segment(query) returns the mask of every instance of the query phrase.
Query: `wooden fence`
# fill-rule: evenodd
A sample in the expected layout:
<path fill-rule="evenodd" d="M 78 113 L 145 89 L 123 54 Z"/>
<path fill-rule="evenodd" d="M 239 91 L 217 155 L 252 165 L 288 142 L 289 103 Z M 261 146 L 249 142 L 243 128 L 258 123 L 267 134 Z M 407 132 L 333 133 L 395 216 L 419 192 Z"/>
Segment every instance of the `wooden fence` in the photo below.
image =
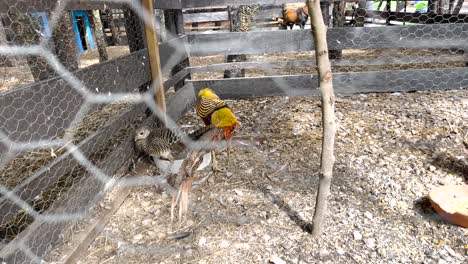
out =
<path fill-rule="evenodd" d="M 276 6 L 286 3 L 303 1 L 285 0 L 270 1 L 264 0 L 164 0 L 155 2 L 155 8 L 177 11 L 165 26 L 176 37 L 170 38 L 160 44 L 161 65 L 165 74 L 170 76 L 165 82 L 165 89 L 176 85 L 177 91 L 168 104 L 168 114 L 176 120 L 194 103 L 196 91 L 207 86 L 211 87 L 224 98 L 233 99 L 275 95 L 318 96 L 317 75 L 293 75 L 192 81 L 187 79 L 192 73 L 219 71 L 237 68 L 256 69 L 281 69 L 293 67 L 314 67 L 315 61 L 288 61 L 225 63 L 213 65 L 190 67 L 187 62 L 189 57 L 200 56 L 247 54 L 262 54 L 310 51 L 314 47 L 310 31 L 304 30 L 235 33 L 183 34 L 183 19 L 193 22 L 207 19 L 187 12 L 181 17 L 181 9 L 234 6 L 254 3 Z M 54 138 L 67 128 L 84 103 L 84 98 L 60 76 L 0 94 L 0 122 L 3 130 L 12 141 L 29 141 Z M 443 15 L 432 24 L 386 27 L 352 27 L 330 28 L 328 35 L 329 48 L 337 50 L 354 49 L 454 49 L 468 51 L 468 26 L 465 13 L 454 17 Z M 338 73 L 334 74 L 335 91 L 339 94 L 348 95 L 360 93 L 454 89 L 468 88 L 468 67 L 451 67 L 424 69 Z M 148 58 L 146 49 L 141 49 L 128 55 L 76 71 L 74 75 L 91 93 L 102 94 L 133 91 L 150 80 Z M 64 223 L 48 223 L 36 221 L 7 246 L 0 250 L 0 260 L 3 256 L 8 264 L 10 260 L 27 261 L 31 257 L 18 246 L 23 243 L 37 256 L 45 256 L 49 247 L 59 242 L 60 230 L 66 227 Z M 44 190 L 56 184 L 59 178 L 80 165 L 70 153 L 66 153 L 48 164 L 11 190 L 13 194 L 28 204 Z M 121 128 L 144 111 L 143 105 L 136 105 L 103 126 L 77 145 L 85 156 L 106 145 L 108 139 L 119 132 Z M 357 63 L 369 65 L 454 62 L 468 62 L 466 55 L 430 57 L 410 56 L 403 58 L 387 58 L 347 59 L 331 61 L 334 66 L 353 66 Z M 132 157 L 131 138 L 128 138 L 97 164 L 106 173 L 112 175 Z M 97 193 L 102 187 L 94 177 L 88 176 L 89 181 L 77 183 L 95 187 L 91 190 L 75 193 L 83 186 L 70 189 L 69 201 L 59 201 L 61 208 L 82 203 L 87 206 L 93 205 L 100 197 Z M 123 8 L 122 4 L 109 1 L 70 1 L 65 9 L 84 9 Z M 0 198 L 0 225 L 7 223 L 21 210 L 16 203 L 4 196 Z M 30 6 L 15 6 L 30 11 L 53 11 L 58 1 L 50 0 L 30 1 Z M 432 18 L 427 15 L 409 15 L 391 12 L 388 16 L 397 21 L 415 20 L 428 22 Z M 16 0 L 0 0 L 0 14 L 17 4 Z M 0 143 L 0 156 L 4 158 L 8 147 Z M 226 18 L 222 11 L 215 11 L 211 17 Z M 264 13 L 265 17 L 276 10 L 272 8 Z M 49 115 L 55 109 L 60 109 L 56 115 Z M 381 13 L 368 13 L 387 18 Z M 27 113 L 21 110 L 30 105 Z"/>

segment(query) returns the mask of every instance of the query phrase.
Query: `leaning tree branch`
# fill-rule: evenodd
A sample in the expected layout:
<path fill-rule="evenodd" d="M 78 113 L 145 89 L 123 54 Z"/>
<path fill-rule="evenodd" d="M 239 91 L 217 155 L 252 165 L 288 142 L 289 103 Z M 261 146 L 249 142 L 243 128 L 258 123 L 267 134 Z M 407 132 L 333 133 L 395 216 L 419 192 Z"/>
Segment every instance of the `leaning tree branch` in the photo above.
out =
<path fill-rule="evenodd" d="M 334 145 L 336 129 L 334 112 L 335 102 L 332 80 L 332 75 L 331 66 L 328 55 L 328 48 L 326 36 L 327 28 L 323 21 L 320 5 L 320 0 L 307 0 L 307 3 L 311 20 L 311 29 L 313 36 L 319 76 L 319 83 L 322 99 L 322 115 L 323 133 L 322 148 L 319 177 L 319 186 L 317 194 L 316 205 L 313 220 L 313 224 L 312 235 L 317 236 L 322 233 L 327 209 L 327 200 L 330 193 L 330 186 L 333 174 L 334 154 Z"/>

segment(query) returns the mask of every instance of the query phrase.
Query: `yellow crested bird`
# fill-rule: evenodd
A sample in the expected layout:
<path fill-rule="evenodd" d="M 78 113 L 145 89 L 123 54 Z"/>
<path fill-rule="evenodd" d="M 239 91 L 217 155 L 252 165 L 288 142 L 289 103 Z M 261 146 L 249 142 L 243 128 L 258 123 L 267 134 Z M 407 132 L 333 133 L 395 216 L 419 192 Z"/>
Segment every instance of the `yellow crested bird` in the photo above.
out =
<path fill-rule="evenodd" d="M 179 222 L 183 214 L 187 212 L 188 208 L 189 193 L 191 192 L 193 181 L 195 177 L 196 168 L 201 164 L 203 155 L 209 151 L 213 151 L 212 148 L 207 147 L 206 149 L 198 149 L 190 151 L 187 159 L 185 159 L 181 166 L 180 170 L 177 176 L 181 183 L 176 198 L 173 195 L 173 200 L 171 210 L 171 223 L 173 218 L 173 211 L 175 206 L 179 201 Z M 213 142 L 225 140 L 229 140 L 233 137 L 233 132 L 238 123 L 237 119 L 229 108 L 223 108 L 214 112 L 211 117 L 211 124 L 205 127 L 203 127 L 192 133 L 188 136 L 193 140 L 200 142 Z M 212 156 L 212 160 L 215 161 L 214 156 Z"/>
<path fill-rule="evenodd" d="M 200 90 L 197 97 L 197 101 L 195 106 L 197 114 L 203 121 L 207 127 L 213 127 L 220 128 L 224 130 L 225 140 L 229 140 L 232 138 L 232 134 L 235 128 L 239 123 L 236 118 L 232 111 L 224 101 L 219 98 L 210 88 L 205 88 Z M 215 152 L 213 149 L 212 153 L 213 165 L 213 171 L 221 171 L 218 167 L 216 158 L 215 157 Z M 229 143 L 227 147 L 228 161 L 227 165 L 229 166 L 230 158 L 230 150 Z"/>

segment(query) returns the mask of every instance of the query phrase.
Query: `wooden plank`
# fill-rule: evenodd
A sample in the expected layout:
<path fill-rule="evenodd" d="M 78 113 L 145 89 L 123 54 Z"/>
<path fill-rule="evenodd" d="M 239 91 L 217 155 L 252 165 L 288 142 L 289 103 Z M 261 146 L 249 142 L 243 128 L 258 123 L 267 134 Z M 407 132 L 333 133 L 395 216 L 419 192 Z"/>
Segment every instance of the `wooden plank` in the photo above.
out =
<path fill-rule="evenodd" d="M 8 0 L 0 0 L 0 13 L 7 13 L 10 7 L 14 7 L 23 12 L 49 12 L 53 11 L 57 7 L 57 3 L 66 4 L 65 10 L 103 10 L 107 8 L 114 9 L 122 9 L 126 4 L 121 1 L 103 0 L 71 0 L 67 2 L 62 1 L 58 0 L 32 0 L 28 1 Z M 154 0 L 154 8 L 159 9 L 182 9 L 181 0 Z"/>
<path fill-rule="evenodd" d="M 434 24 L 430 25 L 396 26 L 390 27 L 354 27 L 330 28 L 327 33 L 329 49 L 339 50 L 346 49 L 396 49 L 400 48 L 415 49 L 459 48 L 468 45 L 468 24 Z M 280 30 L 274 31 L 231 32 L 227 33 L 197 34 L 188 34 L 191 56 L 228 55 L 233 54 L 259 54 L 280 52 L 309 51 L 313 48 L 312 35 L 309 30 Z"/>
<path fill-rule="evenodd" d="M 171 119 L 176 121 L 180 119 L 180 117 L 194 105 L 196 98 L 193 83 L 188 83 L 183 87 L 176 92 L 169 100 L 168 109 L 168 114 Z"/>
<path fill-rule="evenodd" d="M 465 60 L 464 55 L 456 55 L 454 56 L 442 56 L 438 57 L 426 56 L 394 57 L 387 56 L 375 58 L 348 58 L 337 60 L 331 60 L 331 65 L 335 67 L 343 67 L 370 66 L 393 65 L 402 65 L 426 63 L 435 63 L 464 62 Z M 269 70 L 276 70 L 288 68 L 305 67 L 315 67 L 316 63 L 315 60 L 302 60 L 298 61 L 260 61 L 248 62 L 226 63 L 214 64 L 203 66 L 188 67 L 187 69 L 190 73 L 209 72 L 213 72 L 243 68 L 244 69 L 255 69 L 268 71 Z"/>
<path fill-rule="evenodd" d="M 37 220 L 19 235 L 8 245 L 0 251 L 0 260 L 4 260 L 7 263 L 20 263 L 32 261 L 27 255 L 16 246 L 18 243 L 22 243 L 26 246 L 39 257 L 43 257 L 51 248 L 61 242 L 61 232 L 74 221 L 65 222 L 67 221 L 47 223 Z M 84 177 L 85 182 L 79 181 L 77 186 L 72 187 L 67 195 L 63 195 L 69 199 L 61 201 L 57 201 L 47 213 L 81 212 L 88 213 L 90 208 L 98 203 L 105 192 L 103 192 L 104 184 L 95 177 Z M 107 223 L 110 218 L 124 200 L 129 189 L 124 188 L 119 197 L 114 201 L 111 209 L 101 218 L 88 230 L 80 241 L 78 245 L 72 247 L 71 253 L 67 259 L 71 264 L 76 259 L 80 257 L 84 249 L 91 243 L 101 227 Z M 134 155 L 132 134 L 120 146 L 101 162 L 96 165 L 107 175 L 112 175 Z M 192 84 L 188 84 L 182 88 L 169 100 L 168 107 L 168 115 L 175 120 L 179 120 L 188 108 L 188 105 L 193 105 L 195 98 L 194 90 Z M 151 121 L 149 117 L 146 121 Z"/>
<path fill-rule="evenodd" d="M 229 20 L 228 14 L 227 11 L 218 11 L 220 12 L 200 13 L 183 14 L 184 22 L 185 23 L 192 23 L 205 22 L 224 21 Z"/>
<path fill-rule="evenodd" d="M 98 234 L 102 231 L 103 227 L 106 226 L 109 221 L 121 206 L 123 203 L 132 192 L 133 188 L 129 187 L 124 187 L 119 190 L 117 198 L 112 200 L 112 203 L 109 209 L 106 210 L 100 218 L 96 219 L 80 237 L 75 238 L 71 245 L 74 246 L 70 251 L 70 253 L 66 253 L 63 255 L 68 256 L 63 262 L 65 264 L 73 264 L 77 262 L 84 257 L 83 255 L 87 250 L 89 246 L 94 240 Z"/>
<path fill-rule="evenodd" d="M 468 88 L 468 69 L 463 67 L 458 68 L 441 68 L 418 70 L 386 71 L 376 72 L 364 72 L 336 73 L 332 76 L 336 94 L 347 95 L 377 92 L 406 92 L 424 90 L 464 89 Z M 317 75 L 290 75 L 288 76 L 278 76 L 247 78 L 237 78 L 214 80 L 189 81 L 193 83 L 196 93 L 201 89 L 205 87 L 211 87 L 221 97 L 225 99 L 236 99 L 263 96 L 319 96 Z"/>
<path fill-rule="evenodd" d="M 57 77 L 16 89 L 0 94 L 0 123 L 3 131 L 9 135 L 10 140 L 26 142 L 33 140 L 49 139 L 55 137 L 68 127 L 84 102 L 84 98 L 61 77 Z M 149 80 L 145 51 L 140 51 L 123 57 L 81 69 L 73 73 L 75 77 L 81 81 L 90 92 L 104 94 L 120 92 L 128 92 Z"/>
<path fill-rule="evenodd" d="M 266 4 L 279 5 L 287 3 L 294 3 L 305 2 L 302 0 L 182 0 L 182 4 L 183 8 L 194 8 L 214 6 L 236 6 L 243 5 L 262 4 Z"/>
<path fill-rule="evenodd" d="M 182 81 L 189 75 L 190 75 L 190 70 L 189 72 L 186 68 L 178 72 L 167 80 L 165 81 L 164 86 L 165 90 L 167 91 L 169 88 L 174 86 Z"/>
<path fill-rule="evenodd" d="M 72 170 L 80 166 L 71 153 L 67 152 L 49 163 L 17 186 L 11 191 L 24 201 L 29 203 L 43 191 L 55 184 L 59 178 L 68 173 Z M 133 120 L 137 114 L 143 112 L 144 108 L 141 104 L 121 114 L 115 119 L 108 123 L 91 135 L 77 145 L 83 155 L 88 156 L 105 144 L 110 137 L 119 130 L 120 127 L 125 125 Z M 3 225 L 12 219 L 20 208 L 13 202 L 5 198 L 0 198 L 0 225 Z"/>
<path fill-rule="evenodd" d="M 174 67 L 189 57 L 189 47 L 188 43 L 187 36 L 180 36 L 182 37 L 174 38 L 161 44 L 160 45 L 160 54 L 162 70 L 164 74 L 171 72 Z"/>
<path fill-rule="evenodd" d="M 84 102 L 84 98 L 65 81 L 60 76 L 16 89 L 0 94 L 0 122 L 3 132 L 9 135 L 9 140 L 27 142 L 35 140 L 49 139 L 55 137 L 68 127 Z M 147 51 L 144 49 L 128 55 L 81 69 L 73 73 L 75 77 L 81 81 L 90 92 L 103 94 L 123 92 L 129 92 L 146 83 L 150 80 Z M 170 73 L 172 68 L 188 57 L 187 42 L 186 35 L 161 44 L 160 51 L 163 73 Z M 2 148 L 0 154 L 4 153 L 6 149 Z"/>
<path fill-rule="evenodd" d="M 50 249 L 60 243 L 62 240 L 61 234 L 65 228 L 77 222 L 79 219 L 66 221 L 48 222 L 41 220 L 36 220 L 24 231 L 16 237 L 13 241 L 0 251 L 0 254 L 6 263 L 28 263 L 32 262 L 31 258 L 15 245 L 21 243 L 25 246 L 39 258 L 44 257 Z M 98 203 L 105 193 L 104 189 L 106 184 L 91 175 L 87 175 L 81 180 L 75 183 L 63 197 L 63 200 L 57 200 L 47 212 L 48 214 L 73 213 L 78 213 L 87 214 L 92 207 Z M 130 137 L 106 158 L 102 161 L 96 164 L 102 171 L 105 175 L 114 176 L 115 172 L 125 164 L 134 154 L 132 146 L 132 138 Z M 119 196 L 119 200 L 123 199 Z"/>

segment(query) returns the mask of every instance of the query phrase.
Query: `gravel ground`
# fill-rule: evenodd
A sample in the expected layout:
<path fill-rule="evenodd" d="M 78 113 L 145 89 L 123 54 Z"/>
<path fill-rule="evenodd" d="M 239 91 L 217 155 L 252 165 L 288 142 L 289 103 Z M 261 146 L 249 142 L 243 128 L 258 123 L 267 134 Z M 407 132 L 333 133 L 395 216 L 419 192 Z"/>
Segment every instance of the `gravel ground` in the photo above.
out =
<path fill-rule="evenodd" d="M 137 187 L 88 249 L 80 263 L 268 263 L 340 263 L 466 263 L 468 251 L 468 230 L 444 222 L 431 208 L 425 196 L 432 188 L 447 184 L 468 183 L 468 91 L 459 91 L 356 95 L 337 99 L 337 122 L 336 161 L 325 233 L 321 238 L 313 238 L 309 233 L 314 209 L 319 161 L 321 130 L 319 98 L 304 98 L 272 97 L 229 102 L 243 124 L 237 135 L 257 141 L 249 147 L 235 147 L 230 167 L 226 171 L 211 178 L 192 193 L 189 216 L 181 225 L 169 226 L 170 196 L 156 187 Z M 200 124 L 192 111 L 180 122 L 188 127 Z M 225 165 L 225 155 L 220 154 L 220 164 Z"/>

